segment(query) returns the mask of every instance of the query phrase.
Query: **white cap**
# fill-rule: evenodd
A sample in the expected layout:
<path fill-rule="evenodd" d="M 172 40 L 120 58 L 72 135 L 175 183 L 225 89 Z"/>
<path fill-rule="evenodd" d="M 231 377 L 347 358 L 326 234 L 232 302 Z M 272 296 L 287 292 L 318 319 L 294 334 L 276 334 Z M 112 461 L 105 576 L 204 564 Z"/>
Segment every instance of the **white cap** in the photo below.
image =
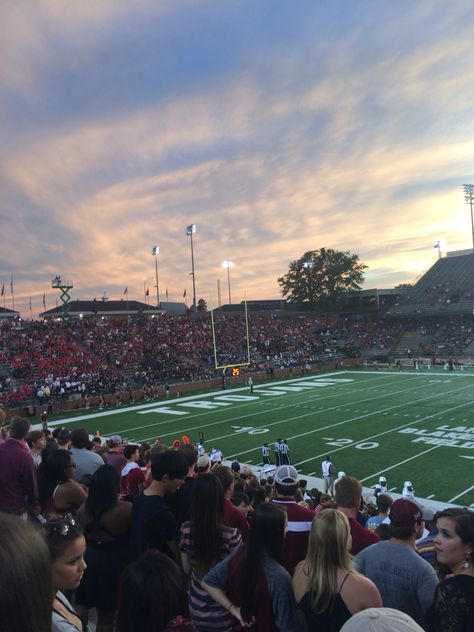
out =
<path fill-rule="evenodd" d="M 341 628 L 339 632 L 423 632 L 423 629 L 408 615 L 400 611 L 390 608 L 383 607 L 379 608 L 368 608 L 352 616 Z"/>

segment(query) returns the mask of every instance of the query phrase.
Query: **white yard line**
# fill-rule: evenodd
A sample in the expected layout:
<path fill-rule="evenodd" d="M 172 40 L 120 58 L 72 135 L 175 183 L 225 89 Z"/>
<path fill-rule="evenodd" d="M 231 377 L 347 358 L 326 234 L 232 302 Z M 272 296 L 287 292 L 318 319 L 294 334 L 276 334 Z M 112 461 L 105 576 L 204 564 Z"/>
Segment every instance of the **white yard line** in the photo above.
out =
<path fill-rule="evenodd" d="M 330 450 L 331 454 L 350 447 L 354 447 L 358 444 L 363 443 L 369 440 L 394 432 L 411 425 L 415 425 L 425 420 L 436 418 L 439 413 L 435 413 L 408 423 L 368 437 L 356 441 L 351 444 L 335 449 Z M 442 413 L 449 412 L 463 407 L 472 405 L 474 401 L 470 401 L 440 412 Z M 320 454 L 299 463 L 300 464 L 320 458 L 328 454 L 327 450 Z M 437 396 L 443 396 L 447 394 L 444 393 Z M 431 397 L 424 399 L 433 399 Z M 469 386 L 464 388 L 470 388 Z M 440 447 L 439 445 L 434 447 Z"/>
<path fill-rule="evenodd" d="M 217 425 L 225 424 L 227 425 L 233 421 L 243 418 L 248 419 L 253 416 L 259 416 L 260 412 L 258 411 L 250 415 L 246 415 L 236 418 L 226 419 L 191 428 L 188 423 L 186 428 L 163 434 L 159 433 L 160 437 L 166 437 L 178 434 L 187 433 L 197 429 L 200 430 Z M 391 410 L 395 408 L 401 407 L 429 399 L 441 395 L 435 395 L 415 400 L 409 403 L 405 402 L 390 408 L 355 417 L 348 420 L 298 435 L 288 438 L 292 439 L 309 434 L 350 422 L 355 420 L 362 419 L 371 415 L 378 414 L 384 410 Z M 348 404 L 340 404 L 342 405 L 328 407 L 323 409 L 313 410 L 311 412 L 277 421 L 266 425 L 267 428 L 284 423 L 301 419 L 305 417 L 322 414 L 331 411 L 340 409 Z M 392 396 L 397 394 L 419 389 L 422 386 L 418 385 L 410 388 L 397 391 L 393 391 L 389 393 L 383 393 L 373 397 L 361 399 L 358 403 L 384 398 L 388 395 Z M 212 442 L 235 436 L 235 432 L 212 438 Z M 153 436 L 139 439 L 142 442 L 146 442 L 156 438 L 156 432 Z M 191 423 L 196 417 L 204 415 L 209 416 L 204 413 L 201 415 L 196 415 L 188 419 Z M 447 392 L 455 392 L 469 387 L 467 386 L 460 389 L 455 389 Z M 298 404 L 288 404 L 286 408 L 296 407 Z M 250 452 L 260 448 L 254 448 L 246 452 Z M 280 408 L 279 407 L 268 411 L 271 412 Z M 321 402 L 321 398 L 315 397 L 314 398 Z M 126 432 L 122 429 L 121 431 L 123 435 Z M 207 413 L 215 412 L 211 410 Z M 174 419 L 172 421 L 177 422 Z"/>
<path fill-rule="evenodd" d="M 451 503 L 454 502 L 454 501 L 468 493 L 473 490 L 474 490 L 474 485 L 472 485 L 472 486 L 463 491 L 452 498 L 447 502 Z"/>
<path fill-rule="evenodd" d="M 287 439 L 291 440 L 326 430 L 374 415 L 379 414 L 385 410 L 391 410 L 405 406 L 411 406 L 419 402 L 445 396 L 450 393 L 471 388 L 470 384 L 469 386 L 463 387 L 435 395 L 430 396 L 397 405 L 368 414 L 355 417 L 330 425 L 288 437 Z M 386 434 L 393 432 L 408 426 L 417 424 L 425 420 L 437 417 L 439 415 L 461 407 L 470 405 L 474 402 L 470 401 L 426 417 L 408 423 L 360 440 L 356 441 L 351 444 L 335 449 L 331 449 L 331 454 L 371 439 Z M 327 450 L 323 451 L 325 452 L 295 464 L 298 465 L 315 460 L 327 454 Z M 246 454 L 260 449 L 259 446 L 240 453 L 238 454 Z M 283 423 L 294 420 L 290 418 L 273 424 L 268 424 L 268 426 L 275 425 L 278 423 Z M 295 418 L 298 419 L 308 415 L 303 415 Z M 226 436 L 227 437 L 234 436 L 234 433 Z M 235 456 L 235 453 L 227 457 Z"/>
<path fill-rule="evenodd" d="M 393 469 L 401 465 L 418 458 L 423 455 L 441 447 L 442 446 L 435 446 L 406 459 L 388 467 L 386 467 L 382 470 L 378 472 L 371 474 L 371 475 L 358 480 L 362 483 L 370 479 Z"/>

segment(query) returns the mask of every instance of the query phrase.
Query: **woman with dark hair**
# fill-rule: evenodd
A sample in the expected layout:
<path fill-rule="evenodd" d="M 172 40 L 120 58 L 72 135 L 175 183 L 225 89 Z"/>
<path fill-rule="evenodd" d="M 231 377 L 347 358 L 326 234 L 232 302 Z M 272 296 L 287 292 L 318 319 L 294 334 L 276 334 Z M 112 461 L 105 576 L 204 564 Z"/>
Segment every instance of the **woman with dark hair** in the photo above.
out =
<path fill-rule="evenodd" d="M 50 554 L 42 536 L 32 525 L 25 522 L 18 517 L 0 513 L 0 616 L 0 631 L 5 632 L 51 632 L 51 603 L 52 587 Z"/>
<path fill-rule="evenodd" d="M 252 519 L 248 541 L 235 555 L 230 555 L 211 570 L 205 577 L 202 585 L 214 599 L 236 619 L 235 624 L 257 631 L 288 632 L 298 629 L 296 609 L 289 573 L 283 568 L 283 546 L 287 523 L 286 512 L 275 504 L 263 503 L 256 508 Z"/>
<path fill-rule="evenodd" d="M 87 493 L 82 485 L 72 479 L 74 472 L 75 464 L 71 453 L 66 450 L 55 450 L 42 460 L 38 468 L 38 493 L 41 513 L 46 519 L 63 516 L 69 513 L 74 514 L 87 498 Z"/>
<path fill-rule="evenodd" d="M 53 610 L 52 619 L 52 632 L 89 632 L 88 626 L 83 624 L 76 611 L 62 592 L 67 591 L 73 591 L 78 588 L 86 567 L 84 559 L 85 545 L 85 540 L 81 532 L 76 528 L 74 519 L 70 515 L 48 522 L 45 526 L 45 537 L 50 553 L 52 564 Z"/>
<path fill-rule="evenodd" d="M 128 535 L 132 504 L 119 500 L 120 476 L 112 465 L 103 465 L 92 476 L 87 500 L 78 512 L 78 520 L 83 530 L 87 545 L 85 559 L 88 567 L 76 595 L 76 604 L 83 620 L 87 620 L 89 609 L 96 608 L 98 616 L 97 632 L 110 632 L 113 627 L 117 588 L 120 575 L 128 560 Z"/>
<path fill-rule="evenodd" d="M 197 629 L 204 632 L 209 630 L 226 632 L 232 629 L 229 613 L 213 601 L 201 584 L 203 576 L 214 566 L 242 544 L 242 540 L 238 529 L 225 526 L 224 511 L 224 491 L 220 480 L 212 474 L 202 474 L 195 481 L 191 495 L 190 520 L 182 525 L 179 543 L 183 568 L 186 573 L 191 575 L 189 594 L 190 612 Z"/>
<path fill-rule="evenodd" d="M 465 508 L 449 508 L 436 514 L 436 526 L 438 533 L 434 539 L 435 552 L 438 563 L 450 569 L 453 574 L 438 585 L 435 595 L 434 602 L 429 613 L 430 624 L 429 629 L 433 632 L 462 632 L 474 629 L 474 512 Z"/>
<path fill-rule="evenodd" d="M 350 525 L 347 518 L 340 510 L 328 508 L 319 512 L 313 520 L 309 539 L 307 557 L 296 567 L 293 578 L 293 587 L 297 603 L 304 616 L 308 632 L 323 630 L 330 632 L 337 632 L 353 614 L 370 607 L 381 607 L 383 603 L 378 590 L 371 580 L 354 571 L 350 553 L 351 541 Z"/>
<path fill-rule="evenodd" d="M 127 567 L 122 574 L 119 587 L 118 606 L 115 632 L 195 632 L 197 628 L 186 618 L 189 614 L 186 587 L 186 581 L 177 565 L 170 557 L 152 549 L 142 554 L 138 560 Z"/>

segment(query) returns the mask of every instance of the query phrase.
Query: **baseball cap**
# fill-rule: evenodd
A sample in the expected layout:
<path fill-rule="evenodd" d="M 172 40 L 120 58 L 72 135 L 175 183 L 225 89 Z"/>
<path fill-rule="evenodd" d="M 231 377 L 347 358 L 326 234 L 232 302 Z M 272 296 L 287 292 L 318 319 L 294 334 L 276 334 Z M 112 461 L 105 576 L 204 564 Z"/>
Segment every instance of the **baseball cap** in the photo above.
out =
<path fill-rule="evenodd" d="M 295 485 L 298 481 L 298 475 L 297 471 L 293 466 L 289 465 L 283 465 L 277 468 L 274 479 L 277 484 L 284 486 L 291 486 Z"/>
<path fill-rule="evenodd" d="M 200 469 L 204 469 L 209 466 L 210 462 L 209 458 L 207 455 L 203 455 L 199 457 L 198 457 L 196 465 L 196 467 Z"/>
<path fill-rule="evenodd" d="M 60 441 L 66 441 L 70 440 L 71 434 L 71 432 L 70 431 L 66 429 L 63 429 L 59 431 L 56 438 Z"/>
<path fill-rule="evenodd" d="M 341 632 L 422 632 L 423 630 L 410 616 L 396 609 L 382 607 L 380 608 L 368 608 L 352 616 L 341 628 Z"/>
<path fill-rule="evenodd" d="M 402 498 L 395 501 L 391 506 L 389 516 L 391 524 L 397 527 L 413 527 L 417 522 L 429 520 L 433 519 L 433 514 L 431 510 L 427 510 L 419 506 L 415 503 L 407 499 Z"/>
<path fill-rule="evenodd" d="M 119 435 L 113 435 L 110 437 L 110 441 L 115 444 L 123 443 L 122 442 L 122 437 Z"/>

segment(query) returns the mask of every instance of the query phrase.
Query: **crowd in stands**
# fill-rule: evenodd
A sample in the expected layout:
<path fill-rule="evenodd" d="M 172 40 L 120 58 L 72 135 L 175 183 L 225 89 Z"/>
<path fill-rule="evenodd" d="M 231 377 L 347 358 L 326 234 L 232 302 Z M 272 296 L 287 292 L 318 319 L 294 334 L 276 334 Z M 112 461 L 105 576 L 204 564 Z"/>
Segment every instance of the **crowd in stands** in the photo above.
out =
<path fill-rule="evenodd" d="M 386 479 L 380 476 L 375 504 L 363 502 L 361 482 L 341 471 L 334 485 L 330 456 L 321 464 L 327 494 L 308 487 L 288 461 L 275 467 L 270 477 L 259 478 L 236 459 L 229 468 L 222 463 L 222 455 L 211 459 L 201 444 L 184 443 L 170 448 L 162 444 L 124 445 L 120 436 L 91 439 L 83 428 L 30 430 L 29 420 L 16 416 L 0 442 L 0 631 L 87 632 L 92 610 L 97 611 L 97 632 L 231 632 L 247 628 L 260 632 L 336 631 L 355 632 L 376 629 L 397 631 L 464 632 L 474 629 L 474 512 L 466 508 L 448 508 L 435 514 L 415 503 L 407 481 L 407 494 L 394 502 L 386 493 Z"/>
<path fill-rule="evenodd" d="M 203 380 L 215 377 L 214 360 L 214 340 L 220 366 L 247 361 L 246 319 L 240 313 L 216 318 L 214 336 L 209 315 L 205 314 L 196 319 L 178 316 L 162 316 L 150 320 L 110 321 L 71 320 L 65 328 L 60 322 L 21 321 L 0 322 L 0 393 L 4 406 L 12 408 L 27 400 L 41 406 L 50 399 L 61 400 L 75 394 L 84 398 L 101 394 L 146 387 L 155 390 L 165 383 Z M 292 318 L 280 318 L 251 314 L 249 324 L 250 370 L 290 367 L 347 357 L 356 357 L 368 349 L 375 349 L 382 353 L 391 351 L 400 334 L 400 324 L 379 321 L 368 322 L 338 315 L 308 315 Z"/>

